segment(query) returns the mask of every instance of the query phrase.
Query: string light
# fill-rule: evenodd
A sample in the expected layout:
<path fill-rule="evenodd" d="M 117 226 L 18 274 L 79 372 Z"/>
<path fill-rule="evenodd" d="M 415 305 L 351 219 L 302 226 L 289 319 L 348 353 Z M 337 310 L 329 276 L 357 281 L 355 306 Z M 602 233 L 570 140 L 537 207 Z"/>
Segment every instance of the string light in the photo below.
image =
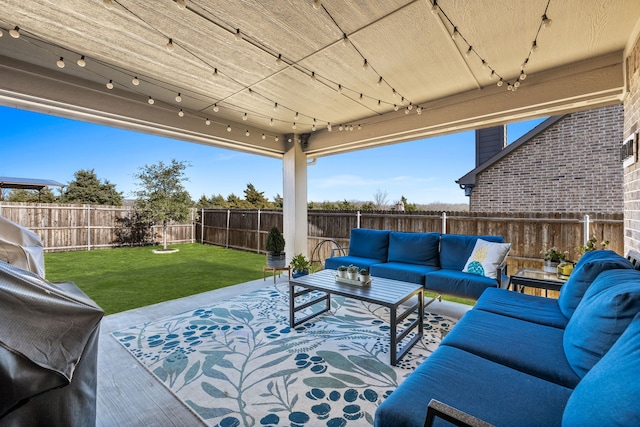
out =
<path fill-rule="evenodd" d="M 171 38 L 169 38 L 169 40 L 167 44 L 166 45 L 167 50 L 171 52 L 175 50 L 175 46 Z"/>
<path fill-rule="evenodd" d="M 213 110 L 213 111 L 217 113 L 218 111 L 219 113 L 219 108 L 216 103 L 215 105 L 214 103 Z"/>
<path fill-rule="evenodd" d="M 317 10 L 319 9 L 321 5 L 319 0 L 313 0 L 313 7 L 316 11 Z"/>
<path fill-rule="evenodd" d="M 327 123 L 327 129 L 330 133 L 332 131 L 332 127 L 331 123 Z"/>
<path fill-rule="evenodd" d="M 459 33 L 457 27 L 454 27 L 453 32 L 451 36 L 453 40 L 455 40 L 459 37 Z"/>
<path fill-rule="evenodd" d="M 156 102 L 155 101 L 150 95 L 148 98 L 148 104 L 152 105 Z"/>
<path fill-rule="evenodd" d="M 261 137 L 262 140 L 265 140 L 266 139 L 266 135 L 263 133 Z"/>
<path fill-rule="evenodd" d="M 231 126 L 229 124 L 227 127 L 227 132 L 231 132 L 232 130 Z"/>
<path fill-rule="evenodd" d="M 175 101 L 179 103 L 182 101 L 181 94 L 182 93 L 178 93 L 176 97 L 175 96 Z"/>
<path fill-rule="evenodd" d="M 311 75 L 311 79 L 314 81 L 316 81 L 316 79 L 317 79 L 314 71 L 312 71 Z"/>
<path fill-rule="evenodd" d="M 180 117 L 184 117 L 184 112 L 181 108 L 178 113 L 179 118 Z"/>
<path fill-rule="evenodd" d="M 347 47 L 349 44 L 350 43 L 348 38 L 346 34 L 347 33 L 343 33 L 343 39 L 342 37 L 343 46 Z"/>
<path fill-rule="evenodd" d="M 242 118 L 243 121 L 246 121 L 248 119 L 247 114 L 248 113 L 244 113 L 243 117 Z"/>
<path fill-rule="evenodd" d="M 133 85 L 138 86 L 140 83 L 139 78 L 138 80 L 137 76 L 134 76 L 133 80 L 132 78 L 132 83 Z"/>
<path fill-rule="evenodd" d="M 207 126 L 211 125 L 211 122 L 208 117 L 205 121 L 205 123 Z"/>
<path fill-rule="evenodd" d="M 294 118 L 294 120 L 298 121 L 299 119 L 299 114 L 300 113 L 296 112 Z"/>
<path fill-rule="evenodd" d="M 17 26 L 15 27 L 9 31 L 10 36 L 17 39 L 18 38 L 20 37 L 20 28 Z"/>
<path fill-rule="evenodd" d="M 186 9 L 186 4 L 185 0 L 177 0 L 176 3 L 177 6 L 181 9 Z"/>
<path fill-rule="evenodd" d="M 399 109 L 398 105 L 396 104 L 394 104 L 393 107 L 394 111 L 396 111 L 396 113 Z"/>
<path fill-rule="evenodd" d="M 246 130 L 245 134 L 247 137 L 251 135 L 250 134 L 249 130 Z"/>
<path fill-rule="evenodd" d="M 547 28 L 551 26 L 552 25 L 552 21 L 551 19 L 547 17 L 546 12 L 542 17 L 542 23 L 545 28 Z"/>
<path fill-rule="evenodd" d="M 377 86 L 380 87 L 383 81 L 383 80 L 382 76 L 380 76 L 377 82 Z"/>
<path fill-rule="evenodd" d="M 418 106 L 416 110 L 417 114 L 420 115 L 422 114 L 422 109 L 423 111 L 422 107 Z"/>
<path fill-rule="evenodd" d="M 277 136 L 274 138 L 276 143 L 277 142 L 279 141 L 279 137 Z"/>
<path fill-rule="evenodd" d="M 342 85 L 340 84 L 338 84 L 338 88 L 337 90 L 339 94 L 342 94 L 343 92 Z"/>
<path fill-rule="evenodd" d="M 241 29 L 237 29 L 235 34 L 235 38 L 237 41 L 241 41 L 242 39 L 242 34 L 240 30 Z"/>
<path fill-rule="evenodd" d="M 276 64 L 279 65 L 281 65 L 283 61 L 282 60 L 282 55 L 280 54 L 278 54 L 278 56 L 276 60 Z"/>
<path fill-rule="evenodd" d="M 473 50 L 473 47 L 471 46 L 470 45 L 468 49 L 465 53 L 465 57 L 468 58 L 469 58 Z"/>
<path fill-rule="evenodd" d="M 293 122 L 292 127 L 292 129 L 295 129 L 293 130 L 297 129 L 297 126 L 295 122 Z"/>
<path fill-rule="evenodd" d="M 111 90 L 112 89 L 114 88 L 114 85 L 112 80 L 109 80 L 108 84 L 107 82 L 106 85 L 107 89 Z"/>
<path fill-rule="evenodd" d="M 63 57 L 60 57 L 58 61 L 57 60 L 56 65 L 60 68 L 64 68 L 65 66 L 64 60 Z"/>
<path fill-rule="evenodd" d="M 84 68 L 86 66 L 86 62 L 85 57 L 83 54 L 76 62 L 79 67 Z"/>
<path fill-rule="evenodd" d="M 274 122 L 273 118 L 271 118 L 269 124 L 270 126 L 274 126 Z"/>
<path fill-rule="evenodd" d="M 103 6 L 108 9 L 112 9 L 114 6 L 112 0 L 103 0 Z"/>
<path fill-rule="evenodd" d="M 363 70 L 368 70 L 369 66 L 369 64 L 366 58 L 365 57 L 363 64 Z"/>
<path fill-rule="evenodd" d="M 214 70 L 212 74 L 212 75 L 214 79 L 218 78 L 219 75 L 218 70 L 217 68 L 214 68 Z"/>

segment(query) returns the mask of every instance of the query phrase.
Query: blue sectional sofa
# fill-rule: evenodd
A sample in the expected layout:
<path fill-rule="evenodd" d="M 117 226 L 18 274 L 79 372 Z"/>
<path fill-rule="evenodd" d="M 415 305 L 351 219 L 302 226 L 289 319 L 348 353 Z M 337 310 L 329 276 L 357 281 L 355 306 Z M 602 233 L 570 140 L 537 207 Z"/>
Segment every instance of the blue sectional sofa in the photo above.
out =
<path fill-rule="evenodd" d="M 640 272 L 625 258 L 612 251 L 587 252 L 576 265 L 569 279 L 563 286 L 558 300 L 522 294 L 504 289 L 486 289 L 473 309 L 466 313 L 443 340 L 441 344 L 377 409 L 374 422 L 375 427 L 402 427 L 432 425 L 451 425 L 447 420 L 464 420 L 459 425 L 480 425 L 484 422 L 497 426 L 623 426 L 640 425 Z"/>
<path fill-rule="evenodd" d="M 381 277 L 421 284 L 427 289 L 438 293 L 476 299 L 488 288 L 499 288 L 507 279 L 503 271 L 504 264 L 495 266 L 493 277 L 463 271 L 479 239 L 492 244 L 502 244 L 502 249 L 508 251 L 508 247 L 501 236 L 477 236 L 446 234 L 442 235 L 436 232 L 416 233 L 366 229 L 351 229 L 348 255 L 331 257 L 325 260 L 325 269 L 336 269 L 342 265 L 347 266 L 351 264 L 368 269 L 373 277 Z"/>

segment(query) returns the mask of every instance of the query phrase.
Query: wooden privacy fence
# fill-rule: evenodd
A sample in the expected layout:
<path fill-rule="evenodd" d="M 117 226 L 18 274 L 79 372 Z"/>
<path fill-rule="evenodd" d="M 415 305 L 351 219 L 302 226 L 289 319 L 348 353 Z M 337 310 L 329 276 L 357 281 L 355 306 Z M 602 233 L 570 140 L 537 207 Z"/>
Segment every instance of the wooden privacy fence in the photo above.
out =
<path fill-rule="evenodd" d="M 357 227 L 412 232 L 435 232 L 455 234 L 486 235 L 500 235 L 513 245 L 508 260 L 508 270 L 511 274 L 523 267 L 542 268 L 544 251 L 553 246 L 568 253 L 568 260 L 578 260 L 579 252 L 575 249 L 591 237 L 596 237 L 599 241 L 610 240 L 609 248 L 622 255 L 624 250 L 623 233 L 623 214 L 579 213 L 483 213 L 457 212 L 398 212 L 318 211 L 308 211 L 308 254 L 314 263 L 320 263 L 330 255 L 331 248 L 348 247 L 350 230 Z M 282 212 L 275 210 L 241 210 L 203 209 L 198 211 L 200 219 L 196 225 L 198 241 L 232 248 L 263 252 L 268 231 L 274 224 L 282 231 Z"/>
<path fill-rule="evenodd" d="M 88 250 L 100 248 L 154 244 L 162 242 L 162 226 L 144 226 L 137 221 L 133 207 L 94 205 L 51 204 L 39 203 L 14 203 L 0 202 L 0 215 L 33 231 L 40 236 L 46 251 L 61 251 Z M 169 224 L 167 238 L 169 243 L 195 242 L 195 210 L 192 210 L 190 224 Z"/>

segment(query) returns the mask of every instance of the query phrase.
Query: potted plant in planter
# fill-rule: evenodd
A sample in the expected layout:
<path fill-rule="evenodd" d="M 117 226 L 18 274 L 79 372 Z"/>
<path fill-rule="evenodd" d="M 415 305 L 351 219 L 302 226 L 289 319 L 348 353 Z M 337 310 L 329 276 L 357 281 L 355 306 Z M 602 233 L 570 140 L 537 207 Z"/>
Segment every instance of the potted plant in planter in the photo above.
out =
<path fill-rule="evenodd" d="M 603 249 L 607 249 L 607 248 L 610 243 L 608 240 L 601 241 L 598 245 L 596 237 L 592 237 L 583 245 L 578 246 L 576 249 L 577 252 L 579 252 L 580 256 L 587 252 L 595 250 Z"/>
<path fill-rule="evenodd" d="M 338 272 L 338 277 L 343 278 L 347 278 L 347 266 L 342 265 L 340 266 L 339 266 L 337 270 Z"/>
<path fill-rule="evenodd" d="M 286 262 L 286 258 L 284 250 L 285 244 L 284 237 L 277 227 L 273 226 L 270 230 L 266 242 L 265 248 L 267 252 L 267 267 L 276 268 L 280 268 L 285 267 Z"/>
<path fill-rule="evenodd" d="M 366 268 L 362 268 L 359 272 L 360 276 L 360 281 L 364 284 L 366 284 L 370 282 L 370 272 Z"/>
<path fill-rule="evenodd" d="M 348 279 L 353 280 L 357 280 L 357 277 L 359 269 L 358 267 L 352 264 L 347 267 L 347 275 Z"/>
<path fill-rule="evenodd" d="M 295 278 L 309 274 L 311 266 L 311 262 L 301 253 L 294 256 L 291 260 L 290 265 L 293 269 L 293 278 Z"/>
<path fill-rule="evenodd" d="M 545 252 L 544 257 L 544 271 L 553 273 L 557 273 L 557 269 L 558 265 L 566 259 L 566 252 L 559 251 L 556 247 L 552 247 Z"/>

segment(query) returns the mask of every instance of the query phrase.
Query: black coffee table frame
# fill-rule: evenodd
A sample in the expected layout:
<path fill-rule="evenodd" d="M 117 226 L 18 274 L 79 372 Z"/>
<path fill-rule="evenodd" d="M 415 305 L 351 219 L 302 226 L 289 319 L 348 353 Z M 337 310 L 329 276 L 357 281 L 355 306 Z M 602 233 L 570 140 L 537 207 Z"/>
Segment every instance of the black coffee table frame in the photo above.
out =
<path fill-rule="evenodd" d="M 330 310 L 330 295 L 333 294 L 381 305 L 388 308 L 390 312 L 390 365 L 396 365 L 423 335 L 424 324 L 423 319 L 424 313 L 423 286 L 416 284 L 387 279 L 373 277 L 371 286 L 362 286 L 339 283 L 335 281 L 336 270 L 324 270 L 316 273 L 289 280 L 289 306 L 290 324 L 292 328 L 304 323 L 317 316 Z M 296 313 L 324 301 L 324 307 L 319 311 L 296 320 Z M 296 298 L 313 291 L 319 291 L 323 294 L 302 304 L 296 305 Z M 398 333 L 398 324 L 402 322 L 417 309 L 419 314 L 416 319 L 403 330 Z M 398 351 L 398 345 L 408 334 L 417 328 L 416 334 Z M 415 296 L 418 298 L 418 302 L 407 308 L 401 305 Z M 296 287 L 303 288 L 296 291 Z M 398 309 L 403 309 L 399 314 Z"/>

